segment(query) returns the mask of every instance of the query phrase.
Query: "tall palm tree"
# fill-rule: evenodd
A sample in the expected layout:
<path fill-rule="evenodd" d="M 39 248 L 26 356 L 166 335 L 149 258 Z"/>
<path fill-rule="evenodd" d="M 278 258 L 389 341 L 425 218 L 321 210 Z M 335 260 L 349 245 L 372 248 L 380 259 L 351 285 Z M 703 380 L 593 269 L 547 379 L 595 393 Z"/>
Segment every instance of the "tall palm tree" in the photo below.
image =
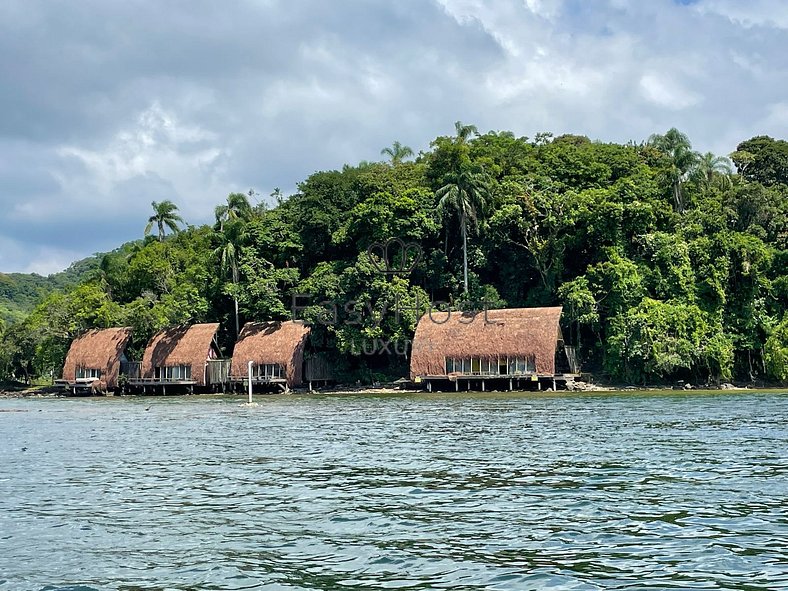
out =
<path fill-rule="evenodd" d="M 484 213 L 487 208 L 489 193 L 487 175 L 480 166 L 463 165 L 449 177 L 448 182 L 436 192 L 439 209 L 443 212 L 452 211 L 458 216 L 463 244 L 463 265 L 464 293 L 468 294 L 468 277 L 467 236 L 469 227 L 478 223 L 479 214 Z"/>
<path fill-rule="evenodd" d="M 234 287 L 233 294 L 236 337 L 240 335 L 239 312 L 239 306 L 237 290 L 239 282 L 240 276 L 238 265 L 238 248 L 236 243 L 240 241 L 239 228 L 237 224 L 230 224 L 225 232 L 221 234 L 222 240 L 222 244 L 214 250 L 214 256 L 218 259 L 220 267 L 223 273 L 229 273 Z"/>
<path fill-rule="evenodd" d="M 654 134 L 650 136 L 647 143 L 663 153 L 670 159 L 670 167 L 666 174 L 667 180 L 670 184 L 677 211 L 683 212 L 685 208 L 683 184 L 698 160 L 698 153 L 693 151 L 689 137 L 675 128 L 671 128 L 664 135 Z"/>
<path fill-rule="evenodd" d="M 148 220 L 144 233 L 145 237 L 149 235 L 155 223 L 157 227 L 159 241 L 163 241 L 165 233 L 165 227 L 170 229 L 174 234 L 180 231 L 179 223 L 184 223 L 183 219 L 177 214 L 178 208 L 171 200 L 166 200 L 161 202 L 154 201 L 151 203 L 154 213 Z"/>
<path fill-rule="evenodd" d="M 240 193 L 230 193 L 226 200 L 226 204 L 216 206 L 215 211 L 216 222 L 220 225 L 220 232 L 224 230 L 224 226 L 225 222 L 238 219 L 247 221 L 252 218 L 253 209 L 247 195 Z"/>
<path fill-rule="evenodd" d="M 414 152 L 409 146 L 403 145 L 398 141 L 394 141 L 391 147 L 387 147 L 381 150 L 381 155 L 389 156 L 390 163 L 394 166 L 401 164 L 405 159 L 413 156 Z"/>
<path fill-rule="evenodd" d="M 724 189 L 730 185 L 730 176 L 732 172 L 731 162 L 727 157 L 714 155 L 711 151 L 699 156 L 692 171 L 692 175 L 695 180 L 707 190 L 711 187 L 715 179 L 720 179 L 720 183 Z"/>
<path fill-rule="evenodd" d="M 478 128 L 474 125 L 466 125 L 459 121 L 455 121 L 455 128 L 457 143 L 462 144 L 467 143 L 468 139 L 473 135 L 478 135 Z"/>

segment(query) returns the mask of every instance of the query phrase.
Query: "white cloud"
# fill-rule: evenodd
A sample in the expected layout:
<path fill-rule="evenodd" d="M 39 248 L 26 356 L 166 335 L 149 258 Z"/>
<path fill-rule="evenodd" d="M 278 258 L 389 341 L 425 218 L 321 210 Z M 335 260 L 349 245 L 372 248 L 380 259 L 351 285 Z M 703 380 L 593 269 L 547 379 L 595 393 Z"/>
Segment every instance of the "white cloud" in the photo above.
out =
<path fill-rule="evenodd" d="M 699 94 L 689 91 L 673 80 L 667 77 L 653 73 L 647 73 L 642 76 L 639 84 L 644 97 L 651 102 L 658 106 L 673 110 L 682 110 L 697 104 L 703 99 Z"/>
<path fill-rule="evenodd" d="M 734 23 L 748 27 L 758 26 L 773 27 L 781 29 L 788 29 L 788 6 L 784 0 L 749 0 L 745 2 L 738 0 L 703 0 L 697 5 L 697 9 L 704 13 L 720 15 L 728 19 Z"/>
<path fill-rule="evenodd" d="M 189 10 L 143 10 L 139 4 L 92 2 L 65 4 L 8 0 L 0 7 L 0 84 L 0 209 L 0 271 L 45 268 L 140 236 L 152 200 L 173 199 L 191 223 L 211 220 L 213 207 L 230 192 L 254 187 L 265 196 L 275 187 L 290 188 L 314 171 L 379 157 L 380 148 L 396 140 L 423 150 L 436 135 L 450 133 L 455 120 L 531 136 L 536 132 L 579 133 L 607 141 L 640 140 L 674 126 L 689 134 L 697 149 L 729 154 L 738 142 L 757 134 L 787 134 L 788 26 L 784 1 L 703 0 L 686 6 L 672 0 L 585 2 L 554 0 L 453 0 L 343 3 L 266 1 L 220 5 L 204 0 L 193 0 Z M 73 232 L 87 218 L 92 231 Z"/>

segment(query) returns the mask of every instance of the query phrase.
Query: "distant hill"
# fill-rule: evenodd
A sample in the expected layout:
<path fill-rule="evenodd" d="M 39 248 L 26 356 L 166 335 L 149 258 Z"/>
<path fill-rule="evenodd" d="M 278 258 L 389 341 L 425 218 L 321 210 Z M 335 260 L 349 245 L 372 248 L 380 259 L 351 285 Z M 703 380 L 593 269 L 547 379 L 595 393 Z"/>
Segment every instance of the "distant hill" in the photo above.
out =
<path fill-rule="evenodd" d="M 74 262 L 66 270 L 45 277 L 37 274 L 12 273 L 10 274 L 0 273 L 0 319 L 8 323 L 23 319 L 34 307 L 42 297 L 55 290 L 67 288 L 78 284 L 93 271 L 98 268 L 105 253 L 98 253 L 90 257 Z"/>

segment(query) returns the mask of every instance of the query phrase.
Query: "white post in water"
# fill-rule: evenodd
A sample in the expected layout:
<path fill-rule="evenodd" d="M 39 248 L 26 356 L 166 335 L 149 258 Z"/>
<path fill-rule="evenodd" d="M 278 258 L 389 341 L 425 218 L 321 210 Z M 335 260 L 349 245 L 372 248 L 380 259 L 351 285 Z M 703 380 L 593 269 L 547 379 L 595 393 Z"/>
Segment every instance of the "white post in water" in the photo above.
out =
<path fill-rule="evenodd" d="M 252 371 L 253 361 L 250 360 L 248 363 L 248 403 L 252 405 Z"/>

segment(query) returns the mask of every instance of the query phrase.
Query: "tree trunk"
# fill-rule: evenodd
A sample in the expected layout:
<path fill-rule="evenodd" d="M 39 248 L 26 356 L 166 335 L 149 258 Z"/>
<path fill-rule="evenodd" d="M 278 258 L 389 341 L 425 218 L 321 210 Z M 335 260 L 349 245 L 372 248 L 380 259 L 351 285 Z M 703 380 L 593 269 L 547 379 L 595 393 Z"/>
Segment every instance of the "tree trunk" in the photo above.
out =
<path fill-rule="evenodd" d="M 237 296 L 233 297 L 234 301 L 235 323 L 236 333 L 236 337 L 238 337 L 240 333 L 239 326 L 239 308 Z"/>
<path fill-rule="evenodd" d="M 467 241 L 466 220 L 465 215 L 462 215 L 461 220 L 461 225 L 463 241 L 463 256 L 464 278 L 464 292 L 467 296 L 468 292 L 468 272 L 467 249 Z"/>
<path fill-rule="evenodd" d="M 684 202 L 681 197 L 681 178 L 673 184 L 673 198 L 676 202 L 676 210 L 680 213 L 684 213 Z"/>

